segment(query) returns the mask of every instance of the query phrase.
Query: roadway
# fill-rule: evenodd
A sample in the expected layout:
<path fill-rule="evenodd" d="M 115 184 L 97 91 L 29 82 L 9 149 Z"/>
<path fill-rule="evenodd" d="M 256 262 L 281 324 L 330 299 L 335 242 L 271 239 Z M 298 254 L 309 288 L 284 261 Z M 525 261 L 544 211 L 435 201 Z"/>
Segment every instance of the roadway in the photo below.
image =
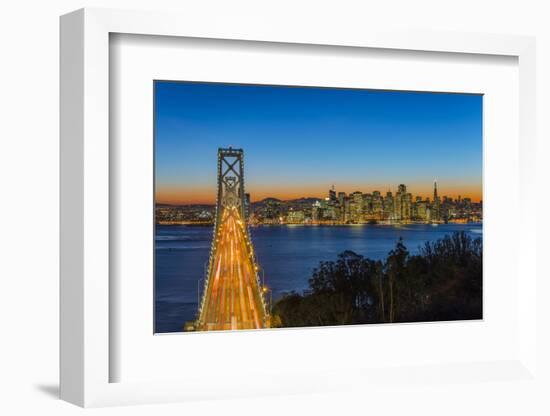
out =
<path fill-rule="evenodd" d="M 223 330 L 256 329 L 265 327 L 266 317 L 261 291 L 257 281 L 252 245 L 248 237 L 246 226 L 240 215 L 239 210 L 234 207 L 224 209 L 216 237 L 216 244 L 203 306 L 199 320 L 198 330 Z"/>

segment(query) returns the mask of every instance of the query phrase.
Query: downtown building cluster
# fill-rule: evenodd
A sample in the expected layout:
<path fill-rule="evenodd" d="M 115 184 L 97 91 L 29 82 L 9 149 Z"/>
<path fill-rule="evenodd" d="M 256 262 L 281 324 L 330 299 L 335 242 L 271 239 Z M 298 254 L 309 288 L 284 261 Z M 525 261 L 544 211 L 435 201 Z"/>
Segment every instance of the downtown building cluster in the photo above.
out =
<path fill-rule="evenodd" d="M 482 202 L 472 202 L 470 198 L 463 198 L 459 196 L 455 199 L 445 196 L 441 198 L 438 194 L 437 185 L 434 181 L 433 198 L 423 198 L 419 196 L 414 197 L 407 189 L 406 185 L 400 183 L 396 193 L 389 191 L 384 195 L 379 191 L 365 193 L 358 191 L 348 194 L 344 192 L 337 192 L 333 189 L 329 190 L 328 197 L 316 200 L 308 205 L 306 199 L 290 201 L 281 201 L 274 199 L 269 199 L 253 209 L 250 220 L 251 224 L 275 224 L 279 223 L 296 224 L 321 224 L 330 225 L 376 223 L 411 223 L 480 222 L 482 218 Z"/>

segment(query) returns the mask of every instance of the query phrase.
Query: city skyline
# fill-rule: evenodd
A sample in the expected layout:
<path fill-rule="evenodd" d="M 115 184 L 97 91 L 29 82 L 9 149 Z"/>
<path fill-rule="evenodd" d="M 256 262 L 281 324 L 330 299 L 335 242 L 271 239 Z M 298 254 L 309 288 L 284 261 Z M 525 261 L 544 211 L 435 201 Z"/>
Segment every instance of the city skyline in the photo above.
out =
<path fill-rule="evenodd" d="M 290 201 L 302 199 L 317 199 L 322 200 L 327 198 L 327 193 L 333 188 L 331 186 L 323 189 L 325 191 L 315 195 L 301 195 L 298 193 L 294 196 L 283 198 L 266 193 L 266 196 L 256 197 L 247 190 L 246 193 L 250 195 L 251 201 L 253 203 L 261 202 L 267 199 L 277 199 L 283 201 Z M 355 188 L 351 191 L 342 190 L 334 185 L 334 189 L 338 192 L 342 192 L 348 195 L 358 192 L 364 194 L 371 194 L 374 192 L 379 192 L 384 195 L 388 192 L 395 194 L 398 190 L 400 184 L 385 189 L 371 188 L 367 189 L 363 187 L 359 188 Z M 459 199 L 469 199 L 473 202 L 477 203 L 482 202 L 482 196 L 478 199 L 472 197 L 468 194 L 457 193 L 455 194 L 446 192 L 442 189 L 439 196 L 442 198 L 450 198 L 454 200 Z M 177 203 L 165 202 L 157 200 L 157 204 L 166 205 L 215 205 L 215 199 L 211 201 L 206 201 L 190 202 L 186 201 L 182 203 Z M 433 181 L 429 192 L 421 193 L 417 193 L 413 189 L 411 193 L 415 198 L 420 197 L 424 200 L 433 198 L 433 187 L 434 183 Z M 441 189 L 439 183 L 437 188 Z M 407 188 L 410 188 L 407 183 Z"/>
<path fill-rule="evenodd" d="M 357 191 L 349 193 L 334 188 L 329 189 L 324 198 L 303 198 L 284 200 L 269 198 L 259 201 L 253 201 L 249 193 L 243 194 L 245 216 L 249 224 L 256 225 L 296 224 L 327 225 L 362 224 L 447 223 L 451 222 L 468 223 L 482 221 L 482 201 L 472 201 L 469 197 L 458 196 L 454 198 L 441 194 L 436 181 L 434 182 L 431 196 L 423 197 L 411 193 L 406 184 L 400 184 L 396 192 L 387 191 L 385 194 L 377 190 L 370 192 Z M 155 215 L 157 224 L 205 224 L 212 223 L 217 211 L 214 204 L 191 204 L 179 205 L 157 204 Z"/>
<path fill-rule="evenodd" d="M 175 82 L 155 82 L 155 118 L 156 202 L 162 204 L 214 204 L 216 192 L 215 170 L 212 165 L 218 146 L 244 147 L 247 175 L 246 192 L 251 194 L 252 203 L 270 197 L 285 200 L 301 198 L 323 198 L 332 186 L 345 193 L 381 191 L 384 195 L 388 190 L 395 193 L 399 184 L 405 182 L 413 194 L 425 198 L 432 194 L 433 179 L 437 179 L 442 196 L 469 198 L 476 202 L 482 199 L 482 96 L 476 95 L 293 87 Z"/>

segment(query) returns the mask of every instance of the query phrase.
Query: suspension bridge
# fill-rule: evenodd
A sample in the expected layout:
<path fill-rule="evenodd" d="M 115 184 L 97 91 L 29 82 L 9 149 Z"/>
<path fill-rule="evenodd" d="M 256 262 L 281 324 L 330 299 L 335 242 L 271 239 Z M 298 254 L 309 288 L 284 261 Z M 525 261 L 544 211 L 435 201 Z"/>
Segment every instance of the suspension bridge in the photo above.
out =
<path fill-rule="evenodd" d="M 247 225 L 247 207 L 245 203 L 244 178 L 244 150 L 230 148 L 218 148 L 216 215 L 210 257 L 202 297 L 199 306 L 198 317 L 192 328 L 198 331 L 251 329 L 267 328 L 270 324 L 270 318 L 267 310 L 263 292 L 265 288 L 260 284 L 259 269 Z"/>

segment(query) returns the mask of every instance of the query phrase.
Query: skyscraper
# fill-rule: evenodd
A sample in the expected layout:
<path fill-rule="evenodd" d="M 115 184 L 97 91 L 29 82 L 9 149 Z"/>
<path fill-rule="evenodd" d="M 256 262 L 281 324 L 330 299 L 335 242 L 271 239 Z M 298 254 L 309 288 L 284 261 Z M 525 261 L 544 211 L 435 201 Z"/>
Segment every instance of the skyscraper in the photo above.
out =
<path fill-rule="evenodd" d="M 383 202 L 384 206 L 384 218 L 388 220 L 391 220 L 395 218 L 394 211 L 394 199 L 391 191 L 388 191 L 385 198 Z"/>
<path fill-rule="evenodd" d="M 372 214 L 375 220 L 382 220 L 383 218 L 383 202 L 382 197 L 380 192 L 375 190 L 372 195 Z"/>
<path fill-rule="evenodd" d="M 345 192 L 339 192 L 338 194 L 339 214 L 339 220 L 343 222 L 346 222 L 345 205 L 346 200 L 346 196 Z"/>
<path fill-rule="evenodd" d="M 439 221 L 440 219 L 440 200 L 437 191 L 437 182 L 438 181 L 434 180 L 434 184 L 433 199 L 434 197 L 433 205 L 433 209 L 431 210 L 431 214 L 432 220 Z"/>
<path fill-rule="evenodd" d="M 363 198 L 362 204 L 363 216 L 363 220 L 367 220 L 371 219 L 372 209 L 372 194 L 368 193 L 364 194 L 363 193 L 362 200 Z"/>
<path fill-rule="evenodd" d="M 362 192 L 357 191 L 350 194 L 351 200 L 350 207 L 351 221 L 355 223 L 361 223 L 363 220 L 363 196 Z"/>
<path fill-rule="evenodd" d="M 335 201 L 336 199 L 336 192 L 333 185 L 331 189 L 329 191 L 329 200 L 331 201 Z"/>
<path fill-rule="evenodd" d="M 322 212 L 321 205 L 319 201 L 317 201 L 313 204 L 312 209 L 312 222 L 314 223 L 318 223 L 320 220 L 322 216 Z"/>
<path fill-rule="evenodd" d="M 406 208 L 403 206 L 407 203 L 404 200 L 407 192 L 406 185 L 400 184 L 396 193 L 394 204 L 394 215 L 395 219 L 399 220 L 403 220 L 405 217 L 404 212 Z"/>
<path fill-rule="evenodd" d="M 341 206 L 343 206 L 346 197 L 346 193 L 344 192 L 338 192 L 338 200 Z"/>

